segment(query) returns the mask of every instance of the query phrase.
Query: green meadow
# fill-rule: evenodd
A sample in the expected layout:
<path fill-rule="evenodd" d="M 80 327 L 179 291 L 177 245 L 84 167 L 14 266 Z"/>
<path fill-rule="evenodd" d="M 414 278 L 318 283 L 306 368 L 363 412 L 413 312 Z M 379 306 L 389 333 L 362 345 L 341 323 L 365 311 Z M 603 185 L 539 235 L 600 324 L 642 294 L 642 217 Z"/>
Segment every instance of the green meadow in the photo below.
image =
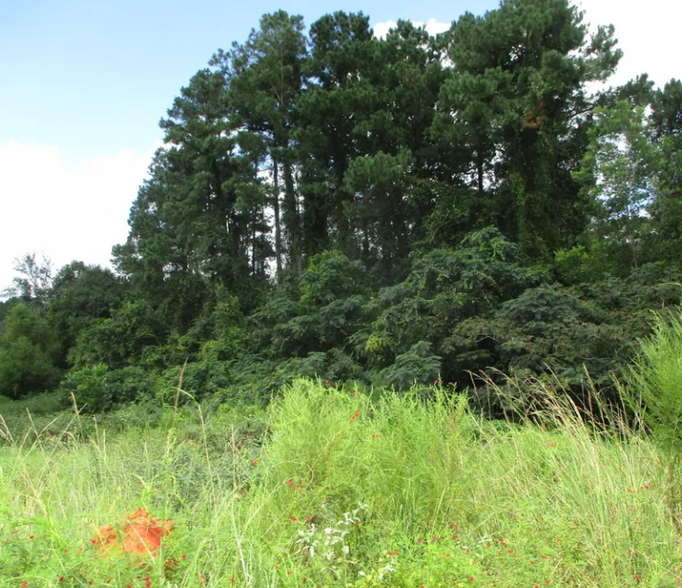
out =
<path fill-rule="evenodd" d="M 56 420 L 6 407 L 0 461 L 0 587 L 110 586 L 115 587 L 364 587 L 427 588 L 469 586 L 482 587 L 675 586 L 682 577 L 675 464 L 641 432 L 623 422 L 602 427 L 567 401 L 558 402 L 537 383 L 533 413 L 490 422 L 471 411 L 464 396 L 438 386 L 402 393 L 337 389 L 318 381 L 298 380 L 264 408 L 189 405 L 179 409 L 139 406 L 98 418 L 65 411 Z M 116 552 L 105 554 L 97 546 L 98 528 L 109 523 L 120 532 L 126 516 L 144 506 L 154 518 L 171 519 L 173 528 L 158 550 L 134 556 Z"/>

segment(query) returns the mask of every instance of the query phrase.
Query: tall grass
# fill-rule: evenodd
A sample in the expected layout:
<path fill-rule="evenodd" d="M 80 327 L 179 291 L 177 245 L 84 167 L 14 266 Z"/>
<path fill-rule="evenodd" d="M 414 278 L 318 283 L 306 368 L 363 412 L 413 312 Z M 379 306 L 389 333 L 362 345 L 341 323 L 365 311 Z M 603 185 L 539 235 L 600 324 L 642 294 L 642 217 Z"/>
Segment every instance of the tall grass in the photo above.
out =
<path fill-rule="evenodd" d="M 678 313 L 671 316 L 656 316 L 653 325 L 653 334 L 641 342 L 640 351 L 629 374 L 628 396 L 632 399 L 638 413 L 650 429 L 667 450 L 679 453 L 679 443 L 682 439 L 682 315 Z"/>
<path fill-rule="evenodd" d="M 154 427 L 135 427 L 114 433 L 106 426 L 80 422 L 85 433 L 44 437 L 34 435 L 0 448 L 0 586 L 113 586 L 216 587 L 333 586 L 410 588 L 448 586 L 673 586 L 681 579 L 680 538 L 665 502 L 670 477 L 657 449 L 649 440 L 622 427 L 615 436 L 586 425 L 577 409 L 556 403 L 548 389 L 535 425 L 485 421 L 468 412 L 465 398 L 436 387 L 426 400 L 420 392 L 402 395 L 387 392 L 374 399 L 361 392 L 335 390 L 311 381 L 298 381 L 273 402 L 267 413 L 242 414 L 225 409 L 208 416 L 198 411 L 170 411 L 159 416 Z M 101 556 L 91 542 L 99 525 L 123 520 L 126 514 L 144 506 L 157 518 L 171 518 L 175 527 L 159 553 L 149 553 L 141 559 Z M 73 419 L 69 430 L 77 431 L 81 417 Z"/>

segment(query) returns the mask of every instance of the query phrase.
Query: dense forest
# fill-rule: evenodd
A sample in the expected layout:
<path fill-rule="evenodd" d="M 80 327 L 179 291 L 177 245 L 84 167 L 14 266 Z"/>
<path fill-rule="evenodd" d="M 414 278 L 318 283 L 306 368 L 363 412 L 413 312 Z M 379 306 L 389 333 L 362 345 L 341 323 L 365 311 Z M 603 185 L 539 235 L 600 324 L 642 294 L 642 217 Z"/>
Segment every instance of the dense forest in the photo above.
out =
<path fill-rule="evenodd" d="M 622 55 L 611 25 L 588 30 L 582 13 L 566 0 L 505 0 L 482 17 L 467 13 L 456 19 L 448 32 L 435 36 L 403 20 L 382 39 L 374 37 L 367 15 L 337 12 L 306 26 L 301 18 L 282 11 L 264 16 L 245 41 L 218 51 L 181 91 L 160 123 L 166 138 L 130 211 L 128 239 L 113 248 L 115 272 L 75 261 L 57 271 L 31 254 L 18 262 L 15 282 L 0 305 L 0 394 L 15 399 L 44 392 L 74 399 L 95 412 L 137 399 L 160 398 L 171 403 L 179 387 L 197 399 L 213 396 L 228 402 L 263 400 L 295 376 L 318 377 L 330 387 L 352 382 L 400 389 L 437 380 L 462 390 L 509 377 L 551 379 L 579 399 L 587 384 L 615 396 L 614 379 L 638 350 L 639 340 L 650 332 L 653 314 L 679 309 L 682 248 L 682 82 L 673 79 L 657 88 L 645 73 L 621 87 L 603 89 Z"/>

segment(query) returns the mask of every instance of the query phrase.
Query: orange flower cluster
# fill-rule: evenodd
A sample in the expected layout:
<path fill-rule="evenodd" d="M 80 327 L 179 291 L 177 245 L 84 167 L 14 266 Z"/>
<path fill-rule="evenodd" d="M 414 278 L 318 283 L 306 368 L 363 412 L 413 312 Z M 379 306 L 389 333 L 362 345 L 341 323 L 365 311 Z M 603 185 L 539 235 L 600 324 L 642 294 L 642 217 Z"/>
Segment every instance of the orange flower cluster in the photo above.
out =
<path fill-rule="evenodd" d="M 170 518 L 164 521 L 155 517 L 151 517 L 146 508 L 142 508 L 127 516 L 124 522 L 114 526 L 106 524 L 98 528 L 98 534 L 92 541 L 103 555 L 111 555 L 115 550 L 121 553 L 142 554 L 152 553 L 159 549 L 163 537 L 167 537 L 174 528 Z M 117 528 L 121 528 L 121 532 L 117 532 Z"/>

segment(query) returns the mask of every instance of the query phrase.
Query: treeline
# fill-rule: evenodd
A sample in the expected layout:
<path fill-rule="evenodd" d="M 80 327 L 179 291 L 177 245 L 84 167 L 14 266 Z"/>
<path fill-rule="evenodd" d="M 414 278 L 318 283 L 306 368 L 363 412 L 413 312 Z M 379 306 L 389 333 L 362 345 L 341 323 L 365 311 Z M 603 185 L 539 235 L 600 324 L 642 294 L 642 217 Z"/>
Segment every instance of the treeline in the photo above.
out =
<path fill-rule="evenodd" d="M 645 74 L 621 87 L 594 91 L 614 70 L 621 56 L 611 26 L 588 33 L 582 14 L 565 0 L 503 0 L 499 8 L 480 17 L 467 13 L 437 37 L 403 20 L 382 39 L 374 37 L 367 15 L 337 12 L 313 22 L 306 36 L 302 18 L 282 11 L 264 16 L 245 42 L 220 51 L 191 79 L 160 123 L 166 138 L 131 209 L 129 239 L 113 249 L 116 273 L 74 262 L 54 275 L 31 255 L 23 259 L 11 298 L 0 306 L 0 393 L 13 398 L 48 390 L 71 393 L 94 409 L 174 389 L 182 372 L 182 389 L 197 396 L 263 397 L 295 375 L 317 376 L 332 383 L 351 380 L 402 387 L 439 378 L 465 388 L 482 371 L 494 378 L 551 374 L 578 395 L 588 376 L 605 390 L 648 331 L 651 313 L 679 305 L 682 247 L 682 84 L 675 79 L 657 90 Z"/>

